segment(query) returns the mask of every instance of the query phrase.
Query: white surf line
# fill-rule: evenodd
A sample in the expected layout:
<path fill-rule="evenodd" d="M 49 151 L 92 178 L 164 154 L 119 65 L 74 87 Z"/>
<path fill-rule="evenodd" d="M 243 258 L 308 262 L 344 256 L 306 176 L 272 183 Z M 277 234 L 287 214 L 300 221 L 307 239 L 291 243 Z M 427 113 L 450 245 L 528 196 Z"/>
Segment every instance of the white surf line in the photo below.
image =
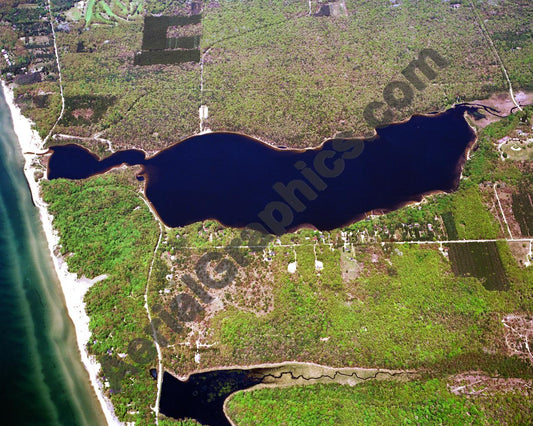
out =
<path fill-rule="evenodd" d="M 493 52 L 501 66 L 504 75 L 508 83 L 510 96 L 512 101 L 519 110 L 522 111 L 521 106 L 517 102 L 514 96 L 513 88 L 506 69 L 502 60 L 482 20 L 478 15 L 472 0 L 469 0 L 473 13 L 477 22 L 481 29 L 482 33 L 488 41 L 491 47 Z"/>
<path fill-rule="evenodd" d="M 153 325 L 149 306 L 148 305 L 148 298 L 149 284 L 155 260 L 163 235 L 163 228 L 159 219 L 149 204 L 141 194 L 140 197 L 147 206 L 159 225 L 160 231 L 158 242 L 154 250 L 151 264 L 149 270 L 144 296 L 145 302 L 144 306 L 150 323 L 152 328 L 152 333 L 154 342 L 158 355 L 158 363 L 157 386 L 157 395 L 154 409 L 155 415 L 155 424 L 158 425 L 159 408 L 162 384 L 162 355 L 160 346 L 157 340 L 156 330 Z"/>
<path fill-rule="evenodd" d="M 513 238 L 510 228 L 503 210 L 497 191 L 496 186 L 496 184 L 493 184 L 493 187 L 494 191 L 500 210 L 508 232 L 511 239 Z"/>
<path fill-rule="evenodd" d="M 89 327 L 90 320 L 86 313 L 83 299 L 90 286 L 89 281 L 79 277 L 75 274 L 70 272 L 64 258 L 57 254 L 55 250 L 60 244 L 60 236 L 53 226 L 53 218 L 47 210 L 47 206 L 41 198 L 39 182 L 34 179 L 36 170 L 34 162 L 36 156 L 30 152 L 38 151 L 43 143 L 36 130 L 33 122 L 22 114 L 20 110 L 15 104 L 13 91 L 2 80 L 1 85 L 12 116 L 14 129 L 25 161 L 24 166 L 24 173 L 30 189 L 32 200 L 38 210 L 41 224 L 46 237 L 47 244 L 54 268 L 58 277 L 68 314 L 74 326 L 76 341 L 82 363 L 88 374 L 89 378 L 108 425 L 123 425 L 116 416 L 111 400 L 103 392 L 103 388 L 99 378 L 101 366 L 94 356 L 89 354 L 87 347 L 91 334 Z"/>
<path fill-rule="evenodd" d="M 48 0 L 48 7 L 50 19 L 50 24 L 53 36 L 54 48 L 56 59 L 57 69 L 58 67 L 59 84 L 61 100 L 61 110 L 59 115 L 56 121 L 50 130 L 50 131 L 43 141 L 43 146 L 44 146 L 52 134 L 52 133 L 59 122 L 62 118 L 64 113 L 65 107 L 65 103 L 63 89 L 61 69 L 58 51 L 57 47 L 56 36 L 53 21 L 53 17 L 51 9 L 51 0 Z"/>

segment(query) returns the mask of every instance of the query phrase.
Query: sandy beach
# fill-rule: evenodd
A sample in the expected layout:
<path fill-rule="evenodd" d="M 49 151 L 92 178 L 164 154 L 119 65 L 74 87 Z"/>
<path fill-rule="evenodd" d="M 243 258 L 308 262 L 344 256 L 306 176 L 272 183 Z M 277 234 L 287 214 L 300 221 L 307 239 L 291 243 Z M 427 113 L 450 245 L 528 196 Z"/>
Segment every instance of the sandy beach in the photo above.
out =
<path fill-rule="evenodd" d="M 74 274 L 69 272 L 66 263 L 61 257 L 54 254 L 54 249 L 59 245 L 59 237 L 52 225 L 52 217 L 48 212 L 45 204 L 41 198 L 39 184 L 35 179 L 35 164 L 37 157 L 36 153 L 42 150 L 42 141 L 38 133 L 34 130 L 32 121 L 22 115 L 19 108 L 15 105 L 13 91 L 2 81 L 2 89 L 11 113 L 14 127 L 25 162 L 24 167 L 24 173 L 29 185 L 34 203 L 38 208 L 41 221 L 46 237 L 49 250 L 60 283 L 68 313 L 75 327 L 76 339 L 82 362 L 86 369 L 107 421 L 109 425 L 122 425 L 115 414 L 111 401 L 102 393 L 102 382 L 97 378 L 101 367 L 94 356 L 90 356 L 86 350 L 86 346 L 91 336 L 89 328 L 89 318 L 86 313 L 83 298 L 91 285 L 105 277 L 97 277 L 91 281 L 85 277 L 79 278 Z"/>

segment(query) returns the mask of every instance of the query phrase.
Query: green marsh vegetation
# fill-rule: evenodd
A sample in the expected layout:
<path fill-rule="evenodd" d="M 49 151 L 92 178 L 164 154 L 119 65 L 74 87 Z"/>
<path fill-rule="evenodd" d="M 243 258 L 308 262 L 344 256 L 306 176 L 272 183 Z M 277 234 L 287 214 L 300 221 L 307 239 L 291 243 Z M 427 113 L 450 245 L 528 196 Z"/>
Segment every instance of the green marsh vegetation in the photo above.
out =
<path fill-rule="evenodd" d="M 385 382 L 369 382 L 352 387 L 337 385 L 315 385 L 300 387 L 265 389 L 237 393 L 227 401 L 227 413 L 237 425 L 301 424 L 312 425 L 393 425 L 404 423 L 411 424 L 470 424 L 477 425 L 500 424 L 529 424 L 533 419 L 530 408 L 533 401 L 531 395 L 524 396 L 522 392 L 513 392 L 486 396 L 468 397 L 455 395 L 448 390 L 446 381 L 438 379 L 405 383 Z"/>

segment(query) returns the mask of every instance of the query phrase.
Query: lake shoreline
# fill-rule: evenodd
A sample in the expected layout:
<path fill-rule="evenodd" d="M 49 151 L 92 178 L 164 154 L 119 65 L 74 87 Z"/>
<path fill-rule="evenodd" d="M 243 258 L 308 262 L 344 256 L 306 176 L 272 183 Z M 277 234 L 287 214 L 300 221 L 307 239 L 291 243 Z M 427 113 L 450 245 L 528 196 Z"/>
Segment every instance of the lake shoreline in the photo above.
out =
<path fill-rule="evenodd" d="M 215 132 L 187 137 L 150 156 L 144 150 L 132 149 L 118 151 L 103 159 L 84 146 L 76 144 L 52 146 L 47 171 L 47 178 L 83 179 L 105 173 L 115 167 L 139 165 L 142 169 L 135 175 L 144 181 L 144 194 L 163 223 L 169 227 L 184 226 L 204 220 L 215 220 L 226 227 L 241 228 L 257 219 L 258 214 L 269 215 L 264 209 L 280 197 L 267 182 L 271 177 L 266 171 L 276 167 L 277 180 L 295 182 L 293 167 L 297 160 L 316 166 L 323 153 L 344 152 L 348 147 L 335 147 L 335 144 L 354 145 L 355 158 L 367 155 L 366 164 L 360 162 L 357 169 L 353 164 L 345 171 L 344 160 L 335 160 L 343 165 L 335 177 L 340 176 L 347 190 L 355 189 L 359 197 L 367 201 L 365 205 L 349 204 L 350 214 L 344 213 L 337 219 L 329 221 L 309 215 L 283 226 L 282 233 L 291 233 L 303 228 L 330 230 L 347 226 L 371 215 L 383 214 L 419 202 L 435 193 L 449 193 L 458 189 L 464 164 L 476 139 L 476 133 L 465 118 L 467 107 L 457 106 L 442 112 L 415 115 L 403 121 L 393 123 L 378 131 L 370 138 L 328 139 L 318 146 L 306 149 L 279 149 L 247 135 L 231 132 Z M 395 150 L 402 153 L 405 165 L 411 174 L 424 174 L 424 179 L 408 181 L 408 173 L 398 173 L 405 183 L 403 196 L 392 195 L 386 200 L 368 193 L 368 186 L 349 186 L 348 182 L 364 182 L 367 177 L 377 188 L 375 194 L 390 186 L 385 178 L 375 172 L 380 166 L 383 170 L 395 169 L 397 162 L 387 153 Z M 207 204 L 205 200 L 208 193 L 214 199 L 232 185 L 222 183 L 231 175 L 232 180 L 245 181 L 252 175 L 260 189 L 243 188 L 255 204 L 243 206 L 239 215 L 229 214 L 229 201 Z M 171 201 L 159 194 L 165 193 L 176 194 L 171 203 L 187 202 L 198 207 L 197 214 L 178 212 L 170 208 Z M 428 170 L 429 158 L 442 154 L 446 156 L 446 168 L 435 174 Z M 183 186 L 185 181 L 198 190 L 202 197 L 192 195 L 185 190 L 181 192 L 189 197 L 186 201 L 176 192 L 177 184 L 171 187 L 170 182 L 177 182 Z M 458 142 L 451 145 L 450 136 L 439 136 L 434 129 L 447 124 L 454 127 Z M 210 166 L 198 177 L 198 170 L 191 170 L 190 164 L 183 158 L 194 158 Z M 406 149 L 401 145 L 405 131 L 423 133 Z M 318 210 L 326 208 L 324 194 L 314 203 Z M 260 200 L 253 196 L 254 191 L 271 195 Z M 281 229 L 270 226 L 270 233 L 279 234 Z M 432 184 L 424 184 L 426 176 L 433 176 Z M 370 168 L 364 177 L 357 171 Z M 234 197 L 236 206 L 241 200 Z M 330 200 L 338 205 L 339 199 Z M 166 164 L 174 164 L 172 170 Z M 224 169 L 226 163 L 233 165 Z M 424 130 L 417 130 L 420 125 Z M 388 146 L 388 151 L 381 151 Z M 211 152 L 219 152 L 218 156 Z"/>
<path fill-rule="evenodd" d="M 116 416 L 111 401 L 104 395 L 102 384 L 98 377 L 101 367 L 94 356 L 89 355 L 86 346 L 91 336 L 89 328 L 89 318 L 86 313 L 83 299 L 92 284 L 103 278 L 99 277 L 91 280 L 84 277 L 78 278 L 76 274 L 69 272 L 67 264 L 61 256 L 55 254 L 55 250 L 59 243 L 59 237 L 53 227 L 53 217 L 49 213 L 46 205 L 41 197 L 39 182 L 35 180 L 35 162 L 42 148 L 43 142 L 35 129 L 31 120 L 23 116 L 19 108 L 15 105 L 13 89 L 1 80 L 2 89 L 12 117 L 13 126 L 24 161 L 24 172 L 31 194 L 34 205 L 37 207 L 42 227 L 46 236 L 48 247 L 64 298 L 64 303 L 67 308 L 68 314 L 74 326 L 77 344 L 82 362 L 89 376 L 90 381 L 106 419 L 109 425 L 122 425 Z"/>

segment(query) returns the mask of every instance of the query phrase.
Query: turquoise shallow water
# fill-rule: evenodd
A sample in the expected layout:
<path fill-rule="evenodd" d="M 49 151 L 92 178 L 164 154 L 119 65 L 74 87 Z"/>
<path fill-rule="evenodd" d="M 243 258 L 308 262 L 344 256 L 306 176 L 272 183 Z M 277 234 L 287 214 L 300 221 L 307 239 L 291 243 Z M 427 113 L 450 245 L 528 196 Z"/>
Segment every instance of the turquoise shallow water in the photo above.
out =
<path fill-rule="evenodd" d="M 64 301 L 48 250 L 37 211 L 32 202 L 30 192 L 23 173 L 23 159 L 18 146 L 8 106 L 0 89 L 0 356 L 0 423 L 7 425 L 104 425 L 105 420 L 80 358 L 75 339 L 74 328 L 68 316 Z"/>

